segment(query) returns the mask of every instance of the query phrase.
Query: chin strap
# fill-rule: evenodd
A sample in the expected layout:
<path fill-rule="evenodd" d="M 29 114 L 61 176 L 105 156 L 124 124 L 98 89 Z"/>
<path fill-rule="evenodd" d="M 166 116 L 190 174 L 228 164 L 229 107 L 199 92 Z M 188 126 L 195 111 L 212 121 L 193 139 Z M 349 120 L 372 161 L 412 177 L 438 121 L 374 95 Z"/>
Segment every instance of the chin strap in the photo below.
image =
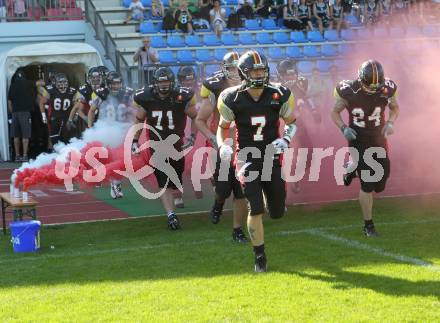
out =
<path fill-rule="evenodd" d="M 290 143 L 295 134 L 297 130 L 297 127 L 295 123 L 290 123 L 292 124 L 285 125 L 284 130 L 283 139 Z"/>

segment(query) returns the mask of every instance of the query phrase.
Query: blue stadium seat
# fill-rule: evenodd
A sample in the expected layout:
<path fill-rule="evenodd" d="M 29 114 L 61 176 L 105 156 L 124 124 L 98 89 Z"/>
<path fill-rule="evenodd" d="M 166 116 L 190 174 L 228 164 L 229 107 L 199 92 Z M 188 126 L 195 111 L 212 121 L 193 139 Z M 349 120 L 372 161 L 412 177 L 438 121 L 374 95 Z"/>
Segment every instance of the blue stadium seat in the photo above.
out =
<path fill-rule="evenodd" d="M 388 32 L 386 28 L 376 28 L 374 31 L 374 36 L 377 38 L 387 38 L 388 36 Z"/>
<path fill-rule="evenodd" d="M 278 63 L 269 61 L 268 63 L 270 71 L 271 71 L 271 74 L 274 74 L 274 71 L 278 70 L 277 69 L 277 64 Z"/>
<path fill-rule="evenodd" d="M 193 56 L 192 51 L 188 50 L 180 50 L 178 51 L 177 52 L 177 58 L 179 62 L 186 63 L 190 63 L 195 62 L 195 58 Z"/>
<path fill-rule="evenodd" d="M 238 5 L 238 0 L 226 0 L 226 4 L 229 5 Z"/>
<path fill-rule="evenodd" d="M 297 64 L 298 71 L 301 73 L 308 74 L 312 73 L 312 69 L 314 68 L 314 63 L 311 61 L 299 61 Z"/>
<path fill-rule="evenodd" d="M 286 56 L 290 57 L 291 58 L 302 58 L 303 56 L 303 55 L 300 50 L 300 47 L 296 46 L 286 47 Z"/>
<path fill-rule="evenodd" d="M 270 34 L 265 32 L 261 32 L 256 34 L 256 41 L 260 44 L 272 44 L 273 42 L 272 38 Z"/>
<path fill-rule="evenodd" d="M 340 38 L 337 31 L 335 30 L 328 30 L 324 31 L 324 36 L 325 40 L 332 41 L 339 41 L 340 39 Z"/>
<path fill-rule="evenodd" d="M 354 53 L 355 49 L 354 45 L 352 44 L 340 44 L 339 47 L 339 54 L 344 56 L 349 55 Z"/>
<path fill-rule="evenodd" d="M 123 6 L 126 8 L 128 8 L 130 5 L 132 1 L 130 0 L 123 0 Z"/>
<path fill-rule="evenodd" d="M 422 30 L 424 36 L 432 37 L 439 36 L 439 33 L 437 27 L 433 25 L 427 25 L 429 26 L 424 26 Z"/>
<path fill-rule="evenodd" d="M 205 62 L 214 61 L 214 58 L 208 49 L 198 49 L 200 50 L 196 50 L 195 56 L 197 61 Z"/>
<path fill-rule="evenodd" d="M 146 21 L 140 24 L 140 30 L 139 28 L 140 33 L 144 34 L 151 33 L 156 33 L 160 30 L 158 25 L 153 23 L 152 21 Z"/>
<path fill-rule="evenodd" d="M 286 56 L 285 55 L 280 47 L 270 47 L 268 50 L 268 55 L 270 59 L 276 59 L 274 60 L 282 59 Z"/>
<path fill-rule="evenodd" d="M 229 50 L 225 48 L 216 48 L 214 51 L 214 58 L 218 61 L 222 61 L 224 56 Z"/>
<path fill-rule="evenodd" d="M 290 43 L 290 38 L 288 33 L 282 32 L 277 32 L 273 34 L 273 38 L 276 43 L 281 44 L 285 44 Z"/>
<path fill-rule="evenodd" d="M 327 60 L 318 60 L 316 63 L 316 67 L 322 72 L 328 72 L 331 65 L 333 65 L 331 61 Z"/>
<path fill-rule="evenodd" d="M 202 42 L 200 40 L 199 36 L 195 35 L 189 35 L 187 36 L 186 37 L 185 42 L 188 46 L 193 47 L 198 47 L 203 46 Z"/>
<path fill-rule="evenodd" d="M 263 29 L 269 30 L 273 30 L 278 29 L 278 26 L 276 24 L 274 19 L 263 19 L 262 24 Z"/>
<path fill-rule="evenodd" d="M 369 29 L 366 29 L 362 28 L 357 30 L 357 39 L 367 39 L 372 38 L 372 37 L 371 33 Z"/>
<path fill-rule="evenodd" d="M 336 46 L 329 44 L 325 44 L 321 46 L 321 54 L 324 56 L 329 57 L 333 57 L 338 55 L 338 51 Z"/>
<path fill-rule="evenodd" d="M 170 35 L 172 36 L 168 36 L 167 43 L 169 47 L 175 47 L 173 48 L 180 47 L 184 47 L 186 46 L 184 42 L 182 37 L 175 35 Z"/>
<path fill-rule="evenodd" d="M 150 0 L 142 0 L 141 2 L 144 7 L 151 7 L 152 1 Z"/>
<path fill-rule="evenodd" d="M 341 32 L 341 37 L 343 40 L 350 41 L 355 39 L 355 35 L 353 30 L 351 29 L 342 29 Z"/>
<path fill-rule="evenodd" d="M 308 31 L 307 34 L 307 39 L 312 42 L 321 42 L 325 41 L 323 37 L 319 31 Z"/>
<path fill-rule="evenodd" d="M 231 33 L 225 33 L 221 35 L 221 40 L 224 45 L 231 46 L 238 45 L 239 43 L 235 36 Z"/>
<path fill-rule="evenodd" d="M 212 74 L 220 70 L 220 66 L 217 64 L 212 64 L 208 65 L 205 65 L 205 75 L 207 76 Z"/>
<path fill-rule="evenodd" d="M 172 51 L 166 50 L 162 51 L 159 51 L 158 54 L 160 63 L 172 63 L 176 62 L 176 60 L 173 55 Z"/>
<path fill-rule="evenodd" d="M 246 19 L 245 22 L 245 28 L 249 30 L 260 30 L 263 28 L 259 25 L 259 21 L 255 19 Z"/>
<path fill-rule="evenodd" d="M 394 38 L 403 38 L 405 35 L 404 29 L 399 27 L 391 27 L 389 32 L 391 37 Z"/>
<path fill-rule="evenodd" d="M 205 34 L 203 40 L 204 44 L 208 46 L 217 46 L 221 45 L 221 42 L 219 38 L 214 34 Z"/>
<path fill-rule="evenodd" d="M 167 45 L 164 39 L 164 37 L 158 36 L 154 36 L 150 38 L 151 42 L 151 46 L 154 48 L 163 48 L 167 47 Z"/>
<path fill-rule="evenodd" d="M 243 45 L 252 45 L 256 44 L 256 41 L 253 39 L 252 34 L 244 33 L 240 33 L 239 36 L 239 42 Z"/>
<path fill-rule="evenodd" d="M 304 56 L 309 57 L 320 57 L 321 55 L 318 50 L 318 46 L 304 46 L 303 51 Z"/>
<path fill-rule="evenodd" d="M 299 31 L 294 31 L 290 33 L 290 38 L 293 42 L 298 43 L 307 42 L 307 40 L 303 32 Z"/>
<path fill-rule="evenodd" d="M 346 14 L 345 19 L 348 23 L 350 27 L 356 27 L 361 25 L 361 24 L 357 17 L 353 15 L 347 15 Z"/>

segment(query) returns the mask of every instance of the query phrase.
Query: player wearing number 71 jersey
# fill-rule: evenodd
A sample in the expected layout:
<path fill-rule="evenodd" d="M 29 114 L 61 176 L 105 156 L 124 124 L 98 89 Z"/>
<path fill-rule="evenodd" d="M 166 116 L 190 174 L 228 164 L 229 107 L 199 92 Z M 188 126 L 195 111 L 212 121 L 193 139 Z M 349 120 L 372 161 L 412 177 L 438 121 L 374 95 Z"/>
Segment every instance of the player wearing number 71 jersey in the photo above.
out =
<path fill-rule="evenodd" d="M 384 77 L 384 72 L 380 63 L 374 60 L 368 60 L 361 65 L 357 80 L 340 82 L 335 89 L 336 102 L 331 114 L 333 120 L 340 129 L 348 141 L 350 147 L 354 148 L 359 154 L 358 158 L 351 157 L 355 161 L 347 167 L 347 172 L 344 176 L 344 184 L 349 185 L 354 177 L 359 176 L 361 184 L 359 199 L 365 223 L 363 230 L 366 236 L 376 236 L 377 234 L 372 220 L 373 192 L 381 192 L 385 189 L 385 185 L 390 173 L 390 163 L 387 146 L 387 136 L 393 134 L 393 125 L 399 113 L 399 108 L 396 98 L 396 84 L 391 80 Z M 343 110 L 347 110 L 349 114 L 349 125 L 345 124 L 340 115 Z M 384 172 L 376 174 L 378 178 L 373 178 L 376 171 L 370 166 L 379 163 Z M 385 110 L 388 105 L 390 111 L 387 121 L 385 121 Z"/>

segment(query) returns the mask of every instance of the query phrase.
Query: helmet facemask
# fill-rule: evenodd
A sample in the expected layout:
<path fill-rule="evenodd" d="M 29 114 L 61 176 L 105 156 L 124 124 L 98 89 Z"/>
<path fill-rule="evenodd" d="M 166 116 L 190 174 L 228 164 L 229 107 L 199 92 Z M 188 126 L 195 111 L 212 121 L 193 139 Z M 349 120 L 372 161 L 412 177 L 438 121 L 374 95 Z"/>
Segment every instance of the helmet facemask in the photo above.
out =
<path fill-rule="evenodd" d="M 159 77 L 155 85 L 157 92 L 163 95 L 167 95 L 171 92 L 172 86 L 172 81 L 169 80 L 168 77 L 164 76 L 165 77 Z"/>
<path fill-rule="evenodd" d="M 224 64 L 222 68 L 222 70 L 226 78 L 231 80 L 234 81 L 239 81 L 241 80 L 237 66 L 236 62 L 231 64 Z"/>
<path fill-rule="evenodd" d="M 110 84 L 110 89 L 109 89 L 112 95 L 117 95 L 120 91 L 122 87 L 122 80 L 119 78 L 113 78 Z"/>
<path fill-rule="evenodd" d="M 246 80 L 248 88 L 260 89 L 264 88 L 268 83 L 269 77 L 269 72 L 267 67 L 263 64 L 260 66 L 256 64 L 254 64 L 254 68 L 247 71 L 242 71 L 242 73 L 246 76 Z"/>
<path fill-rule="evenodd" d="M 98 72 L 93 72 L 89 77 L 88 81 L 90 85 L 93 90 L 97 90 L 102 84 L 103 83 L 101 74 Z"/>

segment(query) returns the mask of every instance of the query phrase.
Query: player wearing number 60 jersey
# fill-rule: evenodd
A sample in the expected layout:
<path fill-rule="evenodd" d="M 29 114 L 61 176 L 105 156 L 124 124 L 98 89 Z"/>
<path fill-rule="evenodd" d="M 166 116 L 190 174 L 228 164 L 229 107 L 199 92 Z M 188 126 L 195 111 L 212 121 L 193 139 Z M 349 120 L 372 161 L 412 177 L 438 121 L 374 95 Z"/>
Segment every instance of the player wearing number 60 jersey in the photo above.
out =
<path fill-rule="evenodd" d="M 184 132 L 186 125 L 187 116 L 193 119 L 198 115 L 194 104 L 196 104 L 193 91 L 188 88 L 175 86 L 175 76 L 171 69 L 167 67 L 160 67 L 154 72 L 152 85 L 139 90 L 135 94 L 134 101 L 139 108 L 136 117 L 138 123 L 142 123 L 146 120 L 148 124 L 155 131 L 149 131 L 148 134 L 149 139 L 157 142 L 165 140 L 171 135 L 177 135 L 180 139 L 175 143 L 174 147 L 169 147 L 170 152 L 181 152 L 183 144 Z M 180 228 L 180 223 L 174 211 L 174 203 L 173 190 L 178 188 L 168 175 L 157 168 L 155 168 L 154 174 L 160 188 L 166 188 L 161 197 L 161 201 L 168 216 L 168 227 L 172 230 L 176 230 Z M 169 158 L 167 165 L 172 167 L 177 175 L 179 181 L 182 183 L 182 177 L 184 169 L 184 156 L 177 160 Z M 135 135 L 132 149 L 133 153 L 137 153 L 138 149 L 137 141 L 141 132 L 139 132 Z M 195 138 L 195 133 L 190 136 Z"/>
<path fill-rule="evenodd" d="M 49 136 L 49 146 L 54 145 L 60 141 L 66 143 L 69 141 L 69 135 L 66 126 L 71 109 L 80 96 L 79 92 L 74 88 L 69 86 L 69 82 L 65 74 L 60 73 L 55 76 L 55 84 L 39 88 L 39 93 L 40 97 L 39 104 L 43 123 L 48 124 Z M 44 107 L 47 103 L 49 106 L 48 114 L 46 117 L 46 112 Z"/>
<path fill-rule="evenodd" d="M 347 169 L 347 174 L 343 176 L 345 185 L 349 185 L 354 177 L 359 176 L 361 183 L 361 189 L 359 197 L 365 223 L 363 230 L 366 236 L 377 236 L 372 218 L 373 192 L 381 192 L 385 189 L 385 185 L 390 173 L 390 163 L 387 146 L 387 136 L 393 134 L 393 124 L 399 113 L 399 108 L 396 98 L 396 84 L 391 80 L 384 77 L 384 72 L 380 63 L 374 60 L 370 60 L 363 63 L 359 70 L 359 76 L 357 80 L 340 82 L 335 89 L 336 102 L 331 114 L 334 122 L 339 127 L 349 143 L 349 146 L 357 150 L 360 158 L 351 157 L 354 161 Z M 340 114 L 343 110 L 347 110 L 349 114 L 349 122 L 348 127 L 343 121 Z M 385 112 L 387 105 L 390 110 L 387 121 L 385 116 Z M 378 163 L 382 168 L 378 171 L 372 167 Z M 374 173 L 378 178 L 370 177 L 369 173 Z"/>

